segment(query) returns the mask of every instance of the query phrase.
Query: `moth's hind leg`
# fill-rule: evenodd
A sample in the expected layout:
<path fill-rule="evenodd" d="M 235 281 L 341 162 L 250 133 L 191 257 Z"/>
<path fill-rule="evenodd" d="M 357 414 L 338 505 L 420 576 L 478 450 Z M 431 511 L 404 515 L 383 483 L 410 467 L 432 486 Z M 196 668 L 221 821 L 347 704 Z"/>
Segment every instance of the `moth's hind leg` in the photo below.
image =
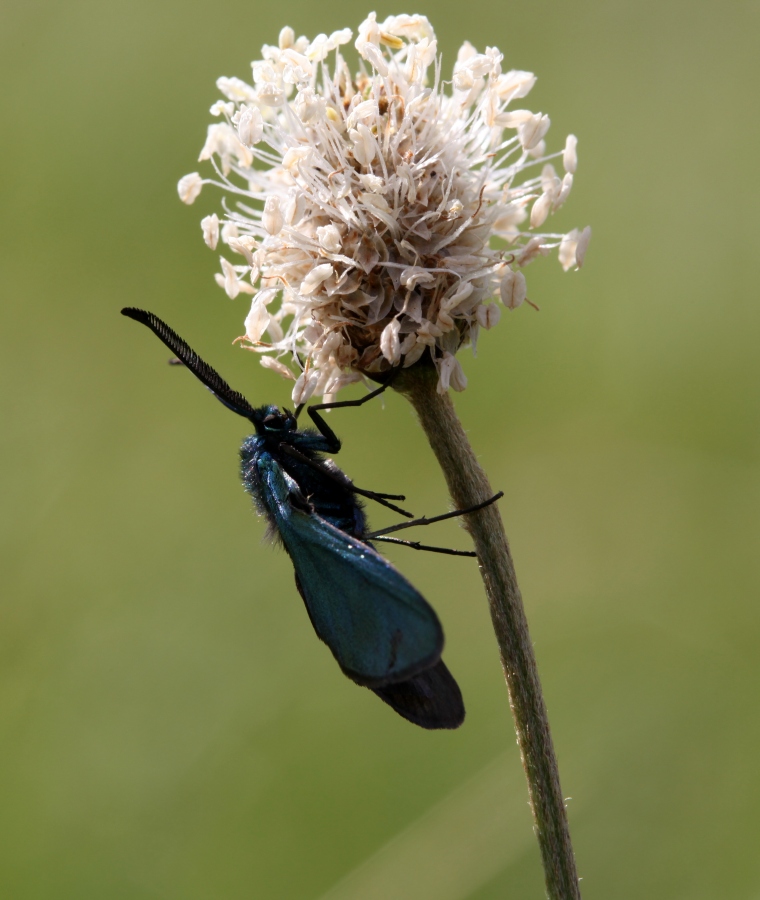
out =
<path fill-rule="evenodd" d="M 463 509 L 454 511 L 429 518 L 425 516 L 382 529 L 367 535 L 366 539 L 371 540 L 404 529 L 416 526 L 423 526 L 473 513 L 478 511 L 490 505 L 503 497 L 503 490 L 488 499 L 476 505 Z"/>
<path fill-rule="evenodd" d="M 420 542 L 410 541 L 384 536 L 377 536 L 372 538 L 374 541 L 391 543 L 408 547 L 412 549 L 451 555 L 467 557 L 477 557 L 476 551 L 466 551 L 427 545 L 421 544 Z"/>

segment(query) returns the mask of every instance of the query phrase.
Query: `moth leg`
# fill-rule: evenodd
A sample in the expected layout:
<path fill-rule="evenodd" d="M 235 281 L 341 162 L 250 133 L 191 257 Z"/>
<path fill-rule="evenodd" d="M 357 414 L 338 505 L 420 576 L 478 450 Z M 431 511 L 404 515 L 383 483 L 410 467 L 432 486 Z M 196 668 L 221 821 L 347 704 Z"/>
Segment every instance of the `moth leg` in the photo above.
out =
<path fill-rule="evenodd" d="M 290 445 L 282 443 L 279 448 L 288 455 L 296 459 L 353 492 L 372 500 L 408 518 L 412 518 L 413 514 L 389 502 L 389 499 L 405 500 L 404 495 L 382 494 L 359 488 L 351 482 L 346 482 L 317 461 L 310 458 Z"/>
<path fill-rule="evenodd" d="M 413 518 L 413 514 L 394 505 L 384 498 L 388 497 L 397 497 L 404 500 L 404 496 L 380 494 L 372 491 L 361 489 L 352 484 L 350 487 L 351 491 L 361 496 L 371 500 L 409 518 Z"/>
<path fill-rule="evenodd" d="M 489 499 L 473 506 L 461 510 L 457 510 L 444 514 L 432 517 L 423 517 L 407 522 L 388 527 L 366 535 L 366 540 L 371 540 L 390 533 L 410 527 L 427 525 L 479 511 L 500 499 L 504 494 L 500 491 Z"/>
<path fill-rule="evenodd" d="M 372 539 L 376 541 L 385 542 L 406 546 L 416 550 L 420 550 L 451 555 L 469 557 L 477 557 L 476 551 L 465 551 L 426 545 L 421 544 L 420 542 L 408 541 L 390 537 L 380 536 Z"/>
<path fill-rule="evenodd" d="M 406 500 L 405 495 L 399 495 L 388 493 L 370 491 L 356 487 L 350 480 L 344 481 L 324 467 L 321 460 L 316 460 L 312 459 L 291 444 L 283 443 L 280 446 L 283 452 L 313 468 L 355 492 L 372 499 L 401 500 Z M 329 452 L 322 446 L 318 446 L 318 452 Z M 410 517 L 413 515 L 405 512 L 403 514 Z"/>
<path fill-rule="evenodd" d="M 308 414 L 320 432 L 331 445 L 328 452 L 335 453 L 340 449 L 342 443 L 318 411 L 349 407 L 358 407 L 381 394 L 392 385 L 394 379 L 401 370 L 403 363 L 403 358 L 400 363 L 390 371 L 389 376 L 382 385 L 357 400 L 341 401 L 330 403 L 316 404 L 308 407 Z M 302 409 L 303 404 L 296 411 L 296 418 Z"/>
<path fill-rule="evenodd" d="M 370 491 L 359 489 L 352 483 L 352 489 L 362 493 L 367 496 L 373 499 L 377 498 L 395 500 L 406 500 L 406 495 L 398 495 L 387 493 Z"/>

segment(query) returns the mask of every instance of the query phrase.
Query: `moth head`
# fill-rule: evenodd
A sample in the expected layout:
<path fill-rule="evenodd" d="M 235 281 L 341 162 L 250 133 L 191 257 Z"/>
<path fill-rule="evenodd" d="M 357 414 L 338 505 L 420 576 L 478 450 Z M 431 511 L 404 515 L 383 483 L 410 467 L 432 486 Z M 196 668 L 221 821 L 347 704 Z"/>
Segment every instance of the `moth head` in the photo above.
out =
<path fill-rule="evenodd" d="M 297 426 L 296 418 L 293 413 L 284 407 L 281 411 L 277 406 L 267 406 L 257 411 L 259 414 L 257 423 L 257 430 L 265 434 L 279 434 L 296 431 Z"/>

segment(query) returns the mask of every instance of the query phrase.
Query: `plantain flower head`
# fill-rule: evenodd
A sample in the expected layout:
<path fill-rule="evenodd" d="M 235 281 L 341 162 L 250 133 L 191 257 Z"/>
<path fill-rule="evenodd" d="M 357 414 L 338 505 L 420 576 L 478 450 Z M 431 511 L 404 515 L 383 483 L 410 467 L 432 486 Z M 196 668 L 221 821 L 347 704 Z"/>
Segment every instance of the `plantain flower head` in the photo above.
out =
<path fill-rule="evenodd" d="M 292 399 L 299 404 L 315 393 L 329 397 L 348 384 L 402 363 L 406 368 L 427 357 L 438 368 L 438 391 L 463 390 L 467 381 L 455 353 L 499 321 L 501 305 L 513 310 L 528 299 L 523 267 L 556 249 L 564 270 L 581 267 L 591 229 L 563 234 L 540 232 L 549 215 L 561 207 L 570 192 L 577 163 L 575 136 L 570 135 L 558 153 L 546 155 L 548 116 L 519 107 L 537 79 L 529 71 L 503 70 L 501 53 L 494 47 L 480 53 L 467 42 L 461 48 L 450 80 L 444 81 L 434 31 L 424 15 L 397 15 L 379 23 L 373 12 L 359 27 L 354 46 L 360 57 L 358 73 L 350 68 L 340 49 L 354 39 L 349 28 L 309 40 L 284 27 L 275 46 L 263 46 L 262 59 L 252 63 L 252 84 L 231 76 L 216 81 L 224 98 L 210 108 L 219 120 L 210 126 L 199 158 L 212 164 L 215 178 L 192 173 L 179 180 L 178 191 L 183 202 L 192 203 L 208 182 L 225 190 L 224 216 L 210 215 L 201 222 L 205 242 L 215 251 L 220 242 L 226 247 L 216 279 L 231 299 L 242 293 L 253 296 L 242 345 L 261 354 L 261 364 L 295 380 Z M 550 160 L 559 158 L 564 172 L 560 176 Z"/>

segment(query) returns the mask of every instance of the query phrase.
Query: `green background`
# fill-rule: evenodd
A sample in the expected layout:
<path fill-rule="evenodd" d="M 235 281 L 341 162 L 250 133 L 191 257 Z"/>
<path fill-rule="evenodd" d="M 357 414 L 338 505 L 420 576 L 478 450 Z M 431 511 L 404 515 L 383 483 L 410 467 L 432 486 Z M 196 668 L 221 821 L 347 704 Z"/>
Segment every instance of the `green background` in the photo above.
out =
<path fill-rule="evenodd" d="M 253 402 L 288 402 L 289 385 L 229 344 L 241 331 L 247 300 L 230 301 L 212 281 L 218 258 L 202 244 L 198 219 L 220 203 L 211 189 L 189 210 L 176 199 L 176 180 L 195 168 L 219 74 L 249 77 L 249 63 L 286 23 L 309 35 L 359 23 L 369 9 L 331 2 L 278 4 L 13 0 L 0 7 L 1 122 L 0 223 L 2 529 L 0 659 L 0 891 L 3 897 L 91 900 L 223 900 L 278 898 L 485 900 L 542 897 L 542 879 L 502 677 L 477 569 L 471 561 L 400 552 L 390 554 L 437 608 L 447 632 L 446 659 L 465 692 L 469 718 L 455 734 L 417 730 L 345 678 L 310 630 L 285 554 L 268 546 L 238 482 L 237 450 L 246 425 L 212 401 L 147 332 L 117 314 L 127 303 L 157 311 Z M 592 224 L 595 234 L 582 272 L 564 275 L 555 260 L 536 263 L 526 274 L 540 313 L 522 307 L 481 339 L 479 357 L 461 356 L 471 385 L 455 404 L 496 489 L 512 542 L 552 721 L 585 898 L 759 898 L 760 890 L 759 426 L 757 97 L 760 2 L 471 2 L 378 8 L 379 13 L 424 11 L 438 32 L 447 74 L 461 40 L 500 46 L 507 66 L 532 70 L 540 77 L 528 105 L 551 114 L 556 148 L 570 130 L 580 137 L 575 189 L 555 228 Z M 383 404 L 332 414 L 345 443 L 340 462 L 358 484 L 407 494 L 414 510 L 431 514 L 448 508 L 443 480 L 405 401 L 394 394 Z M 435 541 L 465 547 L 466 536 L 454 525 L 439 526 Z M 393 520 L 372 509 L 378 527 Z"/>

